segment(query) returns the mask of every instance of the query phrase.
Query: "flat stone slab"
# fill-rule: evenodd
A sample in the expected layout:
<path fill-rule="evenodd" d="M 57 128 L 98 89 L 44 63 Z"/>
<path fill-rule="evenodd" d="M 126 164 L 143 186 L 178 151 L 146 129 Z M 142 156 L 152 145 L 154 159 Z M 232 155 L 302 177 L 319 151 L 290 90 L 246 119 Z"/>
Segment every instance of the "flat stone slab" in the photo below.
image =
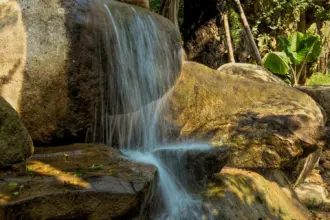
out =
<path fill-rule="evenodd" d="M 122 158 L 119 151 L 104 145 L 82 144 L 75 144 L 69 146 L 45 148 L 37 148 L 35 154 L 24 164 L 17 165 L 11 169 L 0 171 L 0 219 L 42 219 L 104 219 L 121 218 L 125 219 L 139 216 L 142 206 L 149 200 L 155 181 L 157 171 L 153 166 L 135 163 L 126 160 Z"/>

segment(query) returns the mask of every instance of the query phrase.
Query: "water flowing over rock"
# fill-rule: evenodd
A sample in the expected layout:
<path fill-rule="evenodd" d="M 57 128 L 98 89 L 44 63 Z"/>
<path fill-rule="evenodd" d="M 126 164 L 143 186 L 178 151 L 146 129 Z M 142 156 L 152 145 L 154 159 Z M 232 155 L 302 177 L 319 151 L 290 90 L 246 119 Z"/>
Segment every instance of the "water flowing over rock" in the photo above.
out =
<path fill-rule="evenodd" d="M 17 113 L 11 106 L 11 105 L 0 96 L 0 169 L 11 165 L 17 163 L 25 161 L 32 154 L 34 149 L 33 144 L 31 138 L 23 124 L 20 119 Z"/>
<path fill-rule="evenodd" d="M 8 172 L 0 172 L 0 178 L 5 181 L 0 181 L 0 219 L 84 219 L 97 220 L 122 219 L 131 219 L 140 215 L 150 199 L 156 183 L 155 180 L 157 172 L 153 166 L 134 163 L 126 160 L 121 157 L 119 151 L 104 145 L 79 144 L 69 146 L 57 147 L 37 148 L 36 153 L 27 161 L 27 165 L 21 167 L 17 166 L 14 171 Z"/>
<path fill-rule="evenodd" d="M 110 0 L 72 1 L 49 0 L 51 1 L 32 0 L 30 1 L 9 1 L 0 5 L 1 21 L 0 38 L 7 46 L 0 48 L 1 62 L 0 71 L 1 95 L 18 111 L 32 138 L 37 143 L 51 143 L 64 142 L 68 140 L 83 142 L 88 134 L 88 138 L 105 142 L 105 127 L 101 127 L 100 122 L 109 115 L 132 111 L 142 107 L 137 105 L 138 101 L 124 107 L 125 99 L 138 90 L 145 95 L 145 100 L 138 105 L 144 105 L 162 96 L 173 84 L 181 69 L 181 41 L 180 34 L 174 25 L 168 20 L 145 9 Z M 133 89 L 127 91 L 120 87 L 125 84 Z M 125 72 L 126 79 L 116 77 Z M 151 87 L 158 89 L 150 91 Z"/>
<path fill-rule="evenodd" d="M 324 128 L 322 112 L 314 101 L 303 93 L 292 88 L 275 83 L 260 82 L 243 77 L 212 70 L 205 66 L 191 62 L 185 62 L 182 75 L 173 90 L 173 95 L 170 99 L 169 112 L 165 114 L 165 118 L 172 128 L 172 138 L 182 140 L 187 139 L 209 141 L 214 145 L 231 144 L 232 156 L 228 163 L 235 167 L 250 168 L 280 168 L 292 172 L 296 166 L 296 161 L 307 156 L 321 147 Z M 290 175 L 294 182 L 300 174 L 299 172 L 294 175 Z"/>

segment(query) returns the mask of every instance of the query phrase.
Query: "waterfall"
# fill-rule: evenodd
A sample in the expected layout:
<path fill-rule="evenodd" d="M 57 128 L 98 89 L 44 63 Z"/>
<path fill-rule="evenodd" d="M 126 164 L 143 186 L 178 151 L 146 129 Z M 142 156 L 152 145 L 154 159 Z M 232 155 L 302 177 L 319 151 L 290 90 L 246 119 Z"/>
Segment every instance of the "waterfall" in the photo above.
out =
<path fill-rule="evenodd" d="M 92 135 L 93 142 L 101 142 L 111 145 L 118 145 L 126 158 L 143 163 L 151 164 L 158 168 L 158 183 L 157 192 L 153 199 L 149 215 L 153 219 L 210 219 L 207 210 L 198 196 L 194 194 L 191 172 L 187 172 L 188 160 L 185 156 L 189 151 L 200 152 L 209 150 L 211 147 L 205 144 L 195 143 L 167 143 L 166 135 L 166 129 L 161 131 L 157 127 L 162 123 L 159 116 L 166 110 L 167 100 L 171 95 L 171 88 L 182 68 L 182 49 L 179 43 L 180 34 L 173 34 L 178 32 L 171 22 L 146 10 L 109 0 L 91 0 L 89 3 L 90 15 L 88 19 L 89 23 L 93 28 L 95 44 L 99 52 L 94 63 L 99 73 L 100 83 L 100 102 L 95 111 L 95 123 Z"/>

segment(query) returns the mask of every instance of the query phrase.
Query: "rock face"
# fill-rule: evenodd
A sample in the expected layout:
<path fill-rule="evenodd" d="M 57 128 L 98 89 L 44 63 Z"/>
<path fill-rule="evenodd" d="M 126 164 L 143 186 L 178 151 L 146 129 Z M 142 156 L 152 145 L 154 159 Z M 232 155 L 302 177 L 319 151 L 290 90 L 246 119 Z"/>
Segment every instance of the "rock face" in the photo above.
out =
<path fill-rule="evenodd" d="M 266 69 L 260 66 L 251 64 L 243 63 L 228 63 L 218 68 L 218 71 L 229 74 L 242 76 L 248 79 L 252 79 L 256 81 L 277 83 L 283 85 L 287 85 L 284 81 L 277 77 L 269 71 Z"/>
<path fill-rule="evenodd" d="M 28 160 L 26 167 L 17 167 L 14 172 L 4 173 L 0 173 L 0 178 L 5 181 L 0 181 L 0 219 L 89 219 L 93 220 L 120 219 L 130 219 L 138 216 L 150 198 L 154 186 L 156 175 L 156 168 L 148 165 L 144 165 L 130 162 L 121 158 L 118 150 L 102 145 L 75 144 L 75 145 L 53 148 L 37 148 L 36 154 Z"/>
<path fill-rule="evenodd" d="M 240 219 L 244 220 L 257 219 L 294 219 L 305 220 L 309 219 L 309 212 L 299 201 L 290 185 L 286 180 L 284 175 L 277 171 L 271 171 L 276 177 L 277 181 L 281 180 L 281 184 L 276 183 L 274 179 L 266 178 L 254 172 L 232 168 L 224 168 L 209 185 L 204 194 L 207 199 L 211 204 L 212 213 L 216 219 L 223 220 Z"/>
<path fill-rule="evenodd" d="M 12 165 L 12 164 L 24 161 L 30 156 L 32 155 L 34 149 L 33 144 L 31 138 L 23 124 L 20 119 L 17 113 L 11 106 L 8 102 L 6 102 L 0 95 L 0 169 L 4 167 Z"/>
<path fill-rule="evenodd" d="M 273 83 L 260 82 L 239 76 L 216 71 L 197 63 L 187 62 L 184 66 L 183 73 L 173 90 L 173 94 L 169 101 L 169 109 L 165 117 L 171 129 L 172 138 L 200 140 L 210 142 L 214 145 L 230 144 L 232 152 L 229 164 L 236 167 L 253 168 L 284 168 L 292 171 L 297 164 L 293 161 L 307 156 L 321 147 L 321 140 L 324 128 L 322 112 L 314 101 L 307 95 L 290 87 Z"/>
<path fill-rule="evenodd" d="M 142 84 L 151 85 L 152 80 L 144 79 L 145 75 L 141 74 L 152 70 L 143 59 L 137 62 L 129 57 L 123 56 L 120 52 L 131 51 L 131 56 L 143 58 L 147 60 L 151 57 L 155 58 L 154 71 L 156 80 L 152 82 L 160 84 L 157 91 L 144 92 L 145 103 L 158 98 L 172 86 L 181 70 L 181 35 L 170 21 L 145 9 L 110 0 L 94 1 L 65 1 L 57 0 L 45 1 L 41 0 L 21 1 L 11 0 L 0 4 L 1 23 L 0 40 L 5 44 L 0 49 L 0 93 L 17 111 L 35 143 L 52 143 L 63 142 L 69 139 L 81 142 L 85 141 L 86 136 L 91 137 L 104 134 L 95 128 L 101 126 L 99 122 L 107 115 L 123 111 L 122 102 L 118 98 L 121 91 L 114 82 L 117 76 L 114 72 L 120 67 L 128 69 L 125 73 L 129 74 L 140 73 L 133 82 L 141 84 L 135 86 L 139 88 L 150 88 Z M 115 36 L 115 33 L 133 32 L 138 31 L 134 39 L 126 39 L 127 36 Z M 161 36 L 161 44 L 148 45 L 148 39 L 155 36 Z M 131 46 L 131 48 L 117 49 L 118 45 Z M 147 44 L 137 50 L 138 45 L 143 43 Z M 164 57 L 172 60 L 164 62 Z M 154 26 L 150 27 L 151 17 Z M 123 40 L 122 45 L 115 41 Z M 135 62 L 136 66 L 131 66 L 131 62 Z M 122 63 L 118 64 L 119 57 Z M 120 24 L 115 27 L 113 23 Z M 125 40 L 131 41 L 129 45 Z M 144 57 L 140 54 L 145 52 Z"/>
<path fill-rule="evenodd" d="M 324 110 L 325 112 L 325 117 L 327 120 L 327 124 L 329 127 L 330 113 L 330 86 L 322 85 L 315 85 L 311 86 L 297 86 L 296 88 L 306 93 L 312 97 Z"/>
<path fill-rule="evenodd" d="M 208 148 L 200 149 L 196 148 L 194 149 L 189 147 L 189 145 L 184 146 L 180 148 L 174 149 L 170 147 L 166 148 L 160 148 L 154 152 L 157 157 L 164 163 L 162 164 L 167 164 L 168 167 L 173 173 L 179 179 L 185 184 L 185 187 L 190 188 L 192 191 L 200 188 L 205 186 L 206 182 L 210 179 L 212 179 L 214 174 L 220 172 L 221 170 L 226 164 L 230 155 L 229 148 L 224 147 L 222 148 L 217 148 L 210 146 Z M 179 159 L 173 160 L 173 158 L 181 158 Z"/>

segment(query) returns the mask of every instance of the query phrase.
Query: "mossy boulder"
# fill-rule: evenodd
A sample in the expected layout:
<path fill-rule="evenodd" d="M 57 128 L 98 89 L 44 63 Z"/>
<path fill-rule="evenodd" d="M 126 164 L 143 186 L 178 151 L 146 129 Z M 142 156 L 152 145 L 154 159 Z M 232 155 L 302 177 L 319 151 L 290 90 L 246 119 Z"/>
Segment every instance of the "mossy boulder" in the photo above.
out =
<path fill-rule="evenodd" d="M 35 154 L 28 160 L 26 165 L 18 166 L 11 171 L 4 172 L 0 172 L 0 178 L 5 181 L 0 181 L 0 219 L 84 219 L 97 220 L 120 219 L 132 219 L 139 216 L 142 210 L 147 207 L 154 189 L 157 170 L 153 166 L 135 163 L 123 159 L 119 151 L 104 145 L 74 144 L 74 145 L 59 147 L 36 148 Z"/>
<path fill-rule="evenodd" d="M 310 214 L 308 210 L 304 205 L 300 203 L 298 198 L 284 174 L 277 170 L 271 170 L 267 171 L 267 175 L 263 176 L 255 172 L 240 169 L 230 168 L 224 168 L 220 173 L 215 176 L 214 180 L 210 182 L 204 193 L 204 195 L 209 203 L 215 220 L 225 220 L 238 219 L 242 220 L 259 219 L 272 219 L 276 220 L 291 219 L 307 220 L 310 219 Z"/>
<path fill-rule="evenodd" d="M 11 106 L 11 105 L 0 96 L 0 168 L 2 168 L 17 163 L 24 161 L 32 155 L 34 149 L 32 141 L 30 136 L 20 119 L 17 113 Z"/>
<path fill-rule="evenodd" d="M 264 82 L 253 80 L 237 75 L 233 75 L 211 69 L 203 65 L 192 62 L 186 62 L 183 69 L 183 73 L 173 89 L 172 95 L 169 99 L 168 111 L 165 115 L 166 126 L 170 127 L 170 133 L 174 139 L 188 139 L 211 142 L 215 146 L 230 145 L 232 153 L 229 163 L 231 166 L 245 168 L 282 168 L 286 170 L 294 170 L 299 160 L 306 157 L 311 153 L 322 147 L 322 141 L 324 129 L 323 116 L 321 111 L 315 101 L 305 94 L 293 88 L 276 83 Z"/>

